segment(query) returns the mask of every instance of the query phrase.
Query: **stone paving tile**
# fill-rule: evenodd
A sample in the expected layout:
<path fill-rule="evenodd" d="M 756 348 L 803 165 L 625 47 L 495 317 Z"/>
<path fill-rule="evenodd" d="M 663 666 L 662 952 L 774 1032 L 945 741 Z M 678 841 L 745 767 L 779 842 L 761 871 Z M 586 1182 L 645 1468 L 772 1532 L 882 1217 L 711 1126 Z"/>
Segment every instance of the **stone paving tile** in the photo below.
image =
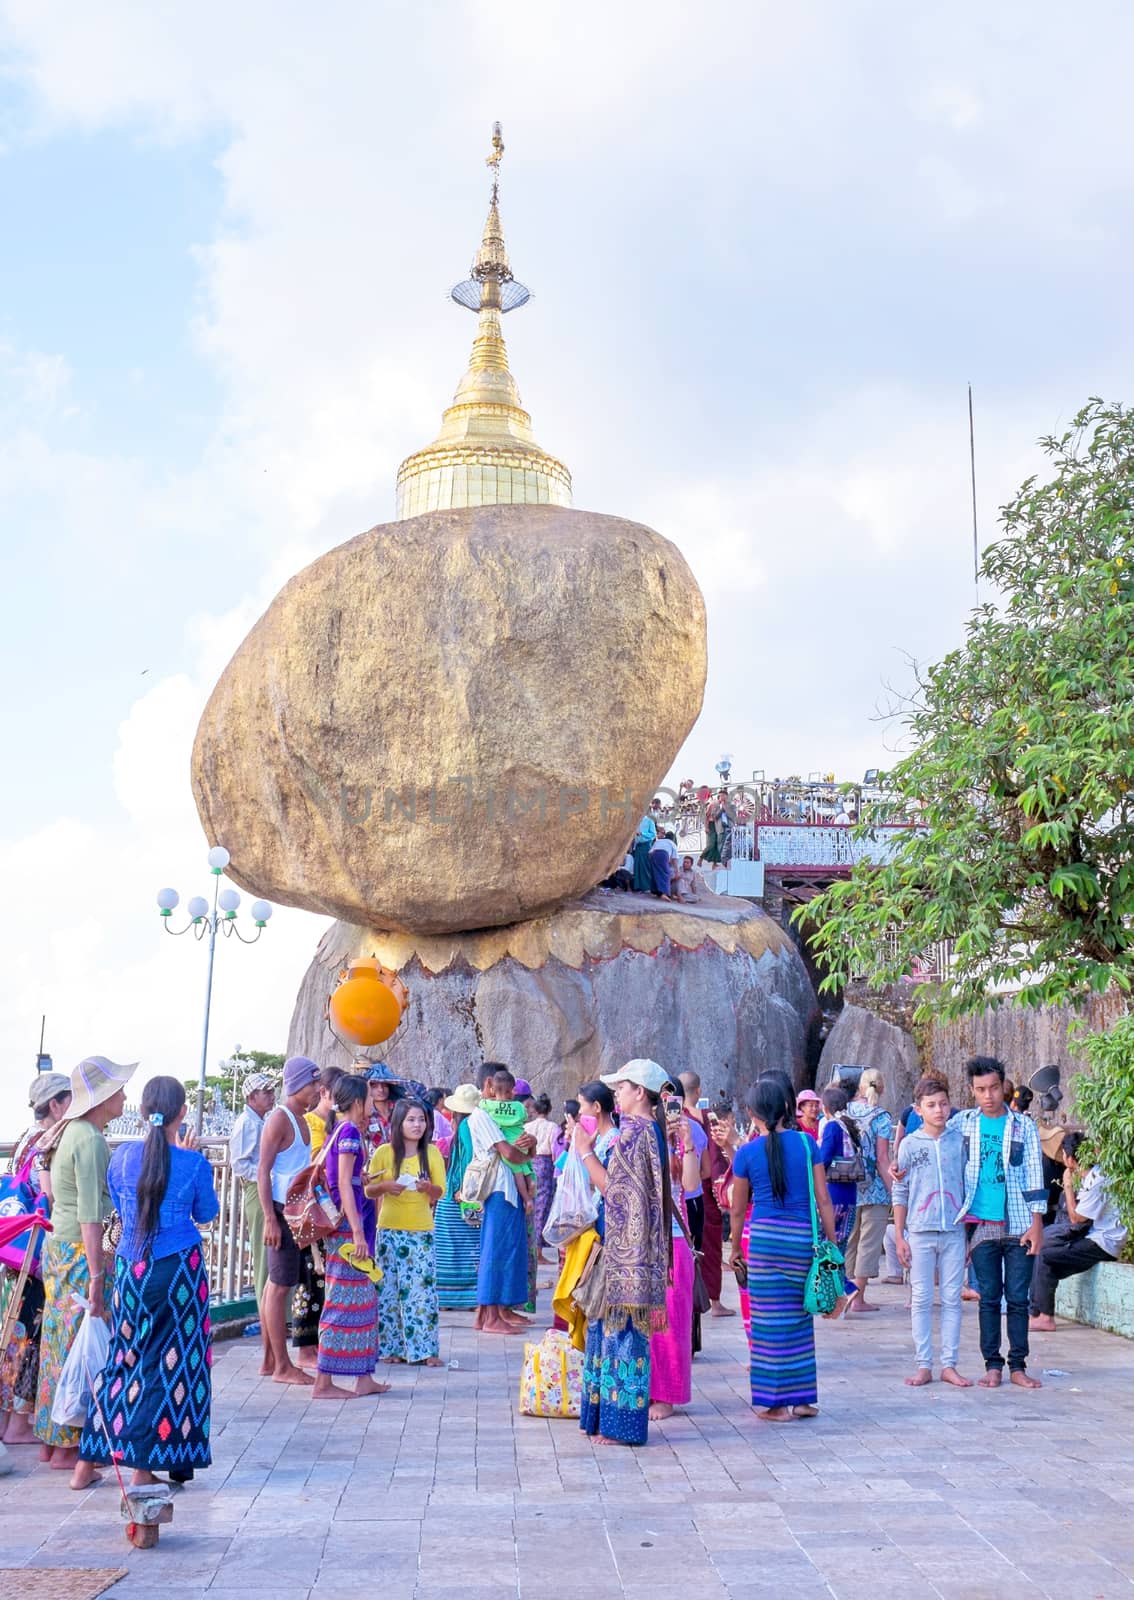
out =
<path fill-rule="evenodd" d="M 383 1400 L 315 1405 L 306 1394 L 259 1381 L 251 1343 L 217 1347 L 213 1468 L 180 1497 L 156 1552 L 133 1552 L 125 1543 L 113 1485 L 78 1496 L 21 1450 L 13 1476 L 0 1480 L 0 1565 L 123 1565 L 120 1600 L 340 1600 L 364 1560 L 363 1583 L 398 1600 L 546 1600 L 549 1550 L 569 1568 L 588 1600 L 873 1600 L 897 1592 L 921 1600 L 1113 1600 L 1134 1595 L 1131 1345 L 1093 1330 L 1070 1328 L 1041 1341 L 1032 1370 L 1058 1365 L 1072 1374 L 1033 1394 L 903 1388 L 911 1351 L 900 1291 L 881 1289 L 885 1310 L 868 1325 L 818 1325 L 822 1416 L 807 1425 L 768 1426 L 747 1405 L 745 1345 L 738 1321 L 708 1323 L 690 1411 L 654 1429 L 646 1452 L 597 1451 L 573 1424 L 518 1417 L 515 1409 L 523 1342 L 479 1341 L 465 1316 L 444 1317 L 443 1351 L 458 1367 L 394 1373 L 395 1390 Z M 962 1366 L 976 1373 L 975 1315 L 966 1307 Z M 1090 1483 L 1090 1493 L 1069 1501 L 1067 1483 Z"/>

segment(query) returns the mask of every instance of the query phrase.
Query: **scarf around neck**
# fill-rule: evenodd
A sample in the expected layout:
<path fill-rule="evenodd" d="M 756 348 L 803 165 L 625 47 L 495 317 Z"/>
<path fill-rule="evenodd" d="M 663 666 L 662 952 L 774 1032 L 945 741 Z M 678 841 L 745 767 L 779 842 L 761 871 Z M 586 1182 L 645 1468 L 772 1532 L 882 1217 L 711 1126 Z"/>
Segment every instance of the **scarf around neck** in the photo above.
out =
<path fill-rule="evenodd" d="M 636 1330 L 643 1335 L 666 1331 L 666 1297 L 671 1245 L 663 1214 L 663 1189 L 660 1142 L 653 1119 L 625 1118 L 610 1154 L 604 1204 L 604 1244 L 605 1294 L 602 1319 L 617 1326 L 628 1317 Z"/>

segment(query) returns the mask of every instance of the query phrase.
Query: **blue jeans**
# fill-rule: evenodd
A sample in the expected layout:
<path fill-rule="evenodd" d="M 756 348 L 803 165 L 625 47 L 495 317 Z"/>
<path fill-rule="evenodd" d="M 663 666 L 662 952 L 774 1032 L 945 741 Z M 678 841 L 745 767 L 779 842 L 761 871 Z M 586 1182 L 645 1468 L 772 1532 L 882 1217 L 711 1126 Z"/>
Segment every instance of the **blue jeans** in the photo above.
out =
<path fill-rule="evenodd" d="M 1001 1301 L 1007 1301 L 1008 1366 L 1010 1371 L 1025 1371 L 1028 1354 L 1028 1304 L 1034 1259 L 1026 1253 L 1018 1237 L 1007 1234 L 998 1239 L 986 1240 L 974 1249 L 971 1258 L 980 1297 L 979 1312 L 979 1329 L 981 1352 L 986 1368 L 1003 1370 L 1004 1362 L 1001 1353 Z"/>

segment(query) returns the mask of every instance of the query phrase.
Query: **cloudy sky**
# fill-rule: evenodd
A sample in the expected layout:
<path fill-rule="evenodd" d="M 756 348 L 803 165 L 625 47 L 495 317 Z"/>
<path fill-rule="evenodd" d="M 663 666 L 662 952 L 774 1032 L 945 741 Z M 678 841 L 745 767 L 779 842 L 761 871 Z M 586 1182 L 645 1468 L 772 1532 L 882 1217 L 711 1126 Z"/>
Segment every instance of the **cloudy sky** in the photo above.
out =
<path fill-rule="evenodd" d="M 464 365 L 474 323 L 443 297 L 467 269 L 485 212 L 488 133 L 500 117 L 508 147 L 501 200 L 514 268 L 537 298 L 508 324 L 512 364 L 541 442 L 571 465 L 577 505 L 645 520 L 680 544 L 708 598 L 711 666 L 705 711 L 674 771 L 700 776 L 727 749 L 738 772 L 829 769 L 851 778 L 888 757 L 875 707 L 906 654 L 931 659 L 958 639 L 972 597 L 966 382 L 976 391 L 980 528 L 992 539 L 998 506 L 1037 462 L 1033 440 L 1062 425 L 1090 393 L 1129 400 L 1133 17 L 1126 5 L 1095 0 L 1073 29 L 1054 0 L 918 8 L 888 0 L 792 4 L 558 1 L 504 10 L 483 0 L 336 4 L 0 0 L 0 461 L 6 757 L 0 807 L 5 1002 L 0 1014 L 0 1130 L 9 1130 L 33 1064 L 42 1012 L 60 1066 L 92 1050 L 182 1074 L 196 1070 L 204 951 L 161 937 L 152 897 L 160 883 L 202 889 L 205 846 L 188 790 L 188 752 L 199 711 L 223 663 L 286 577 L 323 550 L 392 515 L 397 463 L 431 437 Z M 212 1050 L 282 1048 L 296 986 L 323 924 L 290 911 L 254 951 L 225 945 L 218 958 Z"/>

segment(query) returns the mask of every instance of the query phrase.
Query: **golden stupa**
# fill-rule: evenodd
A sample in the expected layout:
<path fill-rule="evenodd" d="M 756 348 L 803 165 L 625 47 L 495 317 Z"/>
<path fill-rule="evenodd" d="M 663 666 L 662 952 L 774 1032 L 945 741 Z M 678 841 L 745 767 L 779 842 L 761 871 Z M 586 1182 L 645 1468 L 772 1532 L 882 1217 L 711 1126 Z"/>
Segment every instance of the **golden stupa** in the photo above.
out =
<path fill-rule="evenodd" d="M 499 214 L 499 169 L 504 150 L 499 122 L 494 127 L 492 155 L 486 161 L 493 171 L 491 202 L 480 245 L 469 278 L 452 289 L 453 300 L 478 314 L 478 327 L 468 368 L 443 419 L 439 435 L 429 446 L 409 456 L 400 466 L 397 479 L 397 520 L 403 520 L 433 511 L 497 504 L 544 504 L 571 507 L 571 474 L 565 465 L 538 446 L 509 366 L 501 323 L 502 315 L 527 303 L 529 291 L 513 279 Z"/>

